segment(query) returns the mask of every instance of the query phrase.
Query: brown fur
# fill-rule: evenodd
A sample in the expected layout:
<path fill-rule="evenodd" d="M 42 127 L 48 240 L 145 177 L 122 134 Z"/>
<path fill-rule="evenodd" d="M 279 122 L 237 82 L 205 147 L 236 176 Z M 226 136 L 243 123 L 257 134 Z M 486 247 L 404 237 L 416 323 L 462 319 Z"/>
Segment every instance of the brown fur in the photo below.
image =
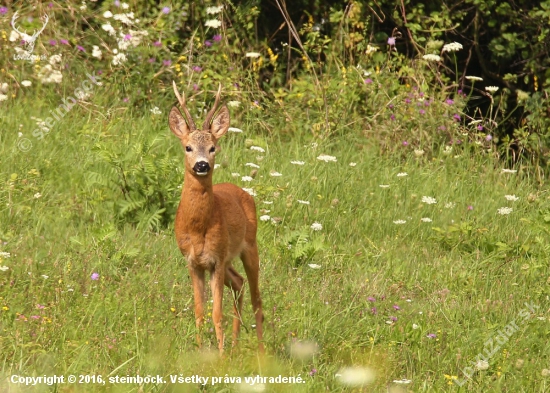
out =
<path fill-rule="evenodd" d="M 201 131 L 190 130 L 177 108 L 173 107 L 169 116 L 170 129 L 181 141 L 183 146 L 192 148 L 192 152 L 186 152 L 184 183 L 179 206 L 176 214 L 175 229 L 178 246 L 188 262 L 188 266 L 193 285 L 198 344 L 201 345 L 200 331 L 204 320 L 204 295 L 205 271 L 209 271 L 211 275 L 210 281 L 213 297 L 213 319 L 220 353 L 223 353 L 224 340 L 221 320 L 222 316 L 223 284 L 227 285 L 234 293 L 233 345 L 235 345 L 240 329 L 244 278 L 231 265 L 231 260 L 238 256 L 242 260 L 250 288 L 260 352 L 264 351 L 262 340 L 263 314 L 259 286 L 259 258 L 256 238 L 257 226 L 255 202 L 252 197 L 239 187 L 228 182 L 212 186 L 212 176 L 215 160 L 215 152 L 209 152 L 212 146 L 217 147 L 217 140 L 226 133 L 229 126 L 229 113 L 225 105 L 211 123 L 210 129 Z M 211 168 L 205 176 L 199 176 L 192 169 L 198 160 L 207 161 Z"/>

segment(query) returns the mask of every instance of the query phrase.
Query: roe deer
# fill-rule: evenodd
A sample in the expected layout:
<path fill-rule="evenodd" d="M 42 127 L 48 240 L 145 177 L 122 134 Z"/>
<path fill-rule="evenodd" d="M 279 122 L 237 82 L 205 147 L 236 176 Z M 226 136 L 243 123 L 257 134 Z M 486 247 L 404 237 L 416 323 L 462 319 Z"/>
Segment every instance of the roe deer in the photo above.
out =
<path fill-rule="evenodd" d="M 240 329 L 244 278 L 231 265 L 232 259 L 239 256 L 243 263 L 250 288 L 260 353 L 264 351 L 262 336 L 263 313 L 259 289 L 259 258 L 256 237 L 257 228 L 256 209 L 254 199 L 238 186 L 228 183 L 217 184 L 213 186 L 212 181 L 216 152 L 220 150 L 217 142 L 228 130 L 230 121 L 229 112 L 225 104 L 214 118 L 220 99 L 221 83 L 218 90 L 213 108 L 209 111 L 201 129 L 197 129 L 186 105 L 184 93 L 180 96 L 175 81 L 173 83 L 174 92 L 186 118 L 184 118 L 176 106 L 172 107 L 169 116 L 169 125 L 171 130 L 180 140 L 185 150 L 185 166 L 184 183 L 175 222 L 175 232 L 178 245 L 186 260 L 193 285 L 198 346 L 201 346 L 201 329 L 204 319 L 204 310 L 205 270 L 210 271 L 210 282 L 213 299 L 213 310 L 212 315 L 220 354 L 223 354 L 224 340 L 222 322 L 222 301 L 224 284 L 232 290 L 234 295 L 233 345 L 235 345 Z"/>

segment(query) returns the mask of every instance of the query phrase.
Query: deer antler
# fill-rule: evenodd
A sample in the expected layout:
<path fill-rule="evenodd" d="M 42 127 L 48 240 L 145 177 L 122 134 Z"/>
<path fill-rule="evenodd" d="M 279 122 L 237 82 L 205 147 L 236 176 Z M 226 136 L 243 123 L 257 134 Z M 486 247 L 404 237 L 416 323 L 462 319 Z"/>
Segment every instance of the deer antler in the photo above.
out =
<path fill-rule="evenodd" d="M 183 96 L 179 94 L 177 86 L 174 80 L 173 82 L 173 88 L 174 92 L 183 111 L 187 119 L 188 124 L 192 131 L 196 130 L 196 126 L 186 106 L 185 96 L 183 92 L 182 91 Z"/>
<path fill-rule="evenodd" d="M 213 107 L 212 108 L 208 113 L 206 118 L 203 124 L 203 130 L 205 130 L 209 129 L 212 118 L 216 111 L 219 103 L 221 91 L 221 84 L 220 82 L 218 91 L 215 98 L 215 102 Z"/>
<path fill-rule="evenodd" d="M 12 18 L 11 23 L 12 28 L 24 38 L 28 36 L 27 40 L 33 42 L 36 38 L 37 36 L 43 32 L 49 20 L 49 16 L 47 14 L 43 16 L 45 20 L 43 25 L 41 29 L 37 32 L 35 31 L 32 36 L 30 36 L 26 33 L 24 33 L 18 30 L 15 24 L 15 21 L 19 18 L 18 11 L 17 11 L 13 14 Z"/>

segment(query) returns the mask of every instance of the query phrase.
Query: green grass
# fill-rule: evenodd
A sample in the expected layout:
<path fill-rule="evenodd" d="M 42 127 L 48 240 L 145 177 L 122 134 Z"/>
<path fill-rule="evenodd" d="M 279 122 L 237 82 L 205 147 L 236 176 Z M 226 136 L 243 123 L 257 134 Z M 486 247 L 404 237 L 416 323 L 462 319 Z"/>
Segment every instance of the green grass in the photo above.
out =
<path fill-rule="evenodd" d="M 334 376 L 344 366 L 361 366 L 376 371 L 375 382 L 357 391 L 428 392 L 547 392 L 550 381 L 541 371 L 550 367 L 549 260 L 550 201 L 548 191 L 529 178 L 528 172 L 502 173 L 502 164 L 470 145 L 455 146 L 452 153 L 417 156 L 409 145 L 393 155 L 382 155 L 359 126 L 326 140 L 313 140 L 300 134 L 291 137 L 278 131 L 284 122 L 274 118 L 270 123 L 271 133 L 242 113 L 231 123 L 245 133 L 228 133 L 222 140 L 214 182 L 230 181 L 256 190 L 257 214 L 280 218 L 280 223 L 259 222 L 261 285 L 265 316 L 266 362 L 259 361 L 248 290 L 243 314 L 244 326 L 238 348 L 219 360 L 211 320 L 206 320 L 205 352 L 196 349 L 191 285 L 185 263 L 175 243 L 172 225 L 158 231 L 139 229 L 115 218 L 114 208 L 123 195 L 115 185 L 117 174 L 102 158 L 101 151 L 117 156 L 128 174 L 134 165 L 136 184 L 140 184 L 140 165 L 168 160 L 158 181 L 165 179 L 170 203 L 177 204 L 183 175 L 183 151 L 166 126 L 170 99 L 157 104 L 163 112 L 159 117 L 114 106 L 108 111 L 75 108 L 40 142 L 29 135 L 34 126 L 30 116 L 44 117 L 58 100 L 37 102 L 27 98 L 0 107 L 0 223 L 0 251 L 11 253 L 0 264 L 10 268 L 0 273 L 0 390 L 14 392 L 49 392 L 48 385 L 28 387 L 7 382 L 11 375 L 37 376 L 44 375 L 163 375 L 169 383 L 156 385 L 92 384 L 59 384 L 52 392 L 183 392 L 200 390 L 197 384 L 170 384 L 168 375 L 232 376 L 301 376 L 306 383 L 290 385 L 268 384 L 267 391 L 352 391 Z M 474 373 L 472 380 L 459 387 L 450 378 L 465 378 L 461 370 L 472 365 L 488 340 L 514 320 L 520 329 L 489 359 L 489 369 Z M 290 348 L 298 341 L 316 342 L 319 351 L 303 360 L 292 356 Z M 27 153 L 17 149 L 19 125 L 34 145 Z M 225 291 L 224 322 L 229 345 L 231 315 L 229 291 Z M 525 320 L 517 317 L 527 301 L 540 307 Z M 244 164 L 255 163 L 261 166 L 252 182 L 240 180 L 253 169 Z M 233 391 L 235 385 L 220 383 L 203 391 Z M 145 156 L 135 152 L 142 142 L 155 140 Z M 334 155 L 338 162 L 318 161 L 320 154 Z M 109 94 L 98 91 L 94 101 L 108 102 Z M 264 154 L 246 148 L 252 143 L 266 148 Z M 500 207 L 513 207 L 509 216 L 496 213 Z M 400 387 L 391 381 L 404 378 L 413 381 Z M 103 183 L 92 181 L 94 173 L 109 179 Z M 423 196 L 436 198 L 436 204 L 422 203 Z M 315 221 L 323 225 L 319 232 L 309 228 Z M 520 200 L 508 202 L 504 195 L 516 195 Z M 293 159 L 306 162 L 303 166 L 290 164 Z M 269 112 L 256 115 L 269 122 Z M 270 170 L 283 174 L 279 177 L 270 177 Z M 92 273 L 99 273 L 99 280 L 91 280 Z M 242 272 L 240 260 L 233 264 Z"/>

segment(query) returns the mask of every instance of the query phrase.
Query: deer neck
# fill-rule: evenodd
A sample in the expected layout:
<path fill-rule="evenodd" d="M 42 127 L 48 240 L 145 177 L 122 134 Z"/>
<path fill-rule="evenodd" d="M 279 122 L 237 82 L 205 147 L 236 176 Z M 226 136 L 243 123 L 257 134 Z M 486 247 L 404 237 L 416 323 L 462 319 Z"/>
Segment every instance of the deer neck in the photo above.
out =
<path fill-rule="evenodd" d="M 182 227 L 189 233 L 193 233 L 202 235 L 206 232 L 212 213 L 214 202 L 212 179 L 212 170 L 205 177 L 198 177 L 186 171 L 184 177 L 184 182 L 178 214 L 179 218 L 182 219 Z"/>

